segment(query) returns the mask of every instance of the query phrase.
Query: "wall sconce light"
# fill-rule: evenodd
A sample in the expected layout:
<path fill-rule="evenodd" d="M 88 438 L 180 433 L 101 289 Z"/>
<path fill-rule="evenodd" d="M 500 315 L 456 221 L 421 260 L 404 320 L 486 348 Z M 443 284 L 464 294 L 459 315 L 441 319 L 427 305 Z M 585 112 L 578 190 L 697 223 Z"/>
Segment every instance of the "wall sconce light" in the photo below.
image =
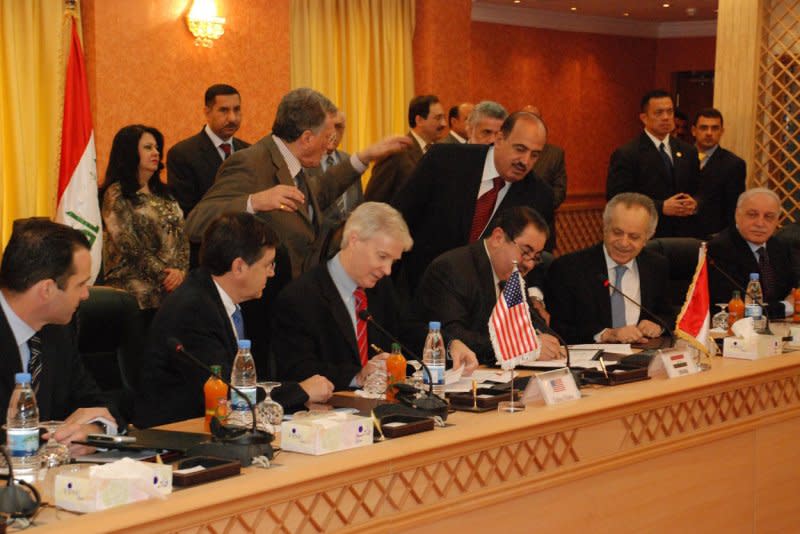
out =
<path fill-rule="evenodd" d="M 224 31 L 225 18 L 217 16 L 217 8 L 214 0 L 193 0 L 192 6 L 187 16 L 187 24 L 190 31 L 195 37 L 195 46 L 212 47 L 214 41 L 218 39 L 223 35 Z"/>

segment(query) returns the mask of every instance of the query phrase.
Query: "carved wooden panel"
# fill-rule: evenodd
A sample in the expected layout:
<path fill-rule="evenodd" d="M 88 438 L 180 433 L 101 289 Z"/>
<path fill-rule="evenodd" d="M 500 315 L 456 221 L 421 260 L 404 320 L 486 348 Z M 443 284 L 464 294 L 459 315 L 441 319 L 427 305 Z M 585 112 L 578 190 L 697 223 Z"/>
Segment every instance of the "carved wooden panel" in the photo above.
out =
<path fill-rule="evenodd" d="M 557 243 L 554 253 L 559 256 L 585 248 L 595 244 L 602 239 L 602 213 L 604 206 L 603 201 L 573 206 L 562 206 L 556 213 L 555 219 Z"/>
<path fill-rule="evenodd" d="M 687 398 L 679 402 L 666 401 L 620 414 L 603 421 L 595 420 L 569 428 L 536 436 L 525 436 L 500 445 L 470 451 L 394 471 L 389 469 L 375 476 L 263 506 L 223 519 L 180 531 L 187 534 L 249 533 L 254 532 L 296 534 L 330 532 L 363 525 L 366 531 L 371 521 L 403 516 L 411 512 L 421 512 L 446 502 L 455 502 L 526 484 L 534 491 L 534 484 L 548 478 L 590 469 L 601 462 L 628 461 L 632 453 L 659 454 L 651 445 L 671 440 L 693 439 L 700 435 L 723 431 L 734 426 L 751 424 L 769 416 L 800 409 L 800 374 L 792 373 L 780 378 L 769 378 Z"/>

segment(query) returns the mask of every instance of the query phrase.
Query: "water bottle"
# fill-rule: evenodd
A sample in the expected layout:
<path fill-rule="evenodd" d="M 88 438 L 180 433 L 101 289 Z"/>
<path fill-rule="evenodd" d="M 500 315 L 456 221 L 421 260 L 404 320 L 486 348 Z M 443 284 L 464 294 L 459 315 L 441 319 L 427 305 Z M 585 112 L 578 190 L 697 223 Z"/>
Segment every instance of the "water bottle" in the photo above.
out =
<path fill-rule="evenodd" d="M 40 463 L 37 453 L 39 446 L 39 414 L 35 394 L 31 387 L 31 373 L 15 373 L 15 379 L 16 385 L 9 402 L 6 421 L 7 425 L 7 450 L 11 458 L 15 477 L 31 482 L 35 479 Z"/>
<path fill-rule="evenodd" d="M 431 321 L 429 324 L 429 332 L 426 338 L 423 351 L 423 361 L 429 369 L 433 384 L 433 391 L 436 395 L 443 396 L 445 388 L 445 360 L 446 352 L 443 339 L 440 332 L 441 324 L 437 321 Z M 428 377 L 425 375 L 425 382 L 428 383 Z"/>
<path fill-rule="evenodd" d="M 231 383 L 243 393 L 251 402 L 254 407 L 256 403 L 257 380 L 255 364 L 250 350 L 251 346 L 250 340 L 243 339 L 238 341 L 238 351 L 233 363 L 231 377 Z M 231 413 L 228 418 L 228 423 L 236 425 L 249 426 L 252 422 L 252 413 L 246 400 L 235 391 L 231 389 Z"/>
<path fill-rule="evenodd" d="M 753 317 L 755 331 L 759 331 L 765 329 L 766 323 L 763 313 L 763 295 L 758 273 L 750 273 L 750 280 L 746 288 L 745 301 L 745 317 Z"/>

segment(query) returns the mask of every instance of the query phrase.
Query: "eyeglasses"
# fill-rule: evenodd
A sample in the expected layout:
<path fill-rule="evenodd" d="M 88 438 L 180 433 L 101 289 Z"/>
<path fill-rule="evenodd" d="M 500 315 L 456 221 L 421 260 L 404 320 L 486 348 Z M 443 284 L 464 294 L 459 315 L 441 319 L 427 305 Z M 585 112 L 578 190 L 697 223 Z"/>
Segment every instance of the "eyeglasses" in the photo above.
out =
<path fill-rule="evenodd" d="M 542 257 L 541 255 L 541 251 L 537 252 L 533 251 L 529 246 L 523 246 L 519 245 L 516 241 L 511 241 L 516 245 L 519 250 L 521 254 L 522 259 L 528 261 L 532 261 L 536 263 L 540 262 Z"/>

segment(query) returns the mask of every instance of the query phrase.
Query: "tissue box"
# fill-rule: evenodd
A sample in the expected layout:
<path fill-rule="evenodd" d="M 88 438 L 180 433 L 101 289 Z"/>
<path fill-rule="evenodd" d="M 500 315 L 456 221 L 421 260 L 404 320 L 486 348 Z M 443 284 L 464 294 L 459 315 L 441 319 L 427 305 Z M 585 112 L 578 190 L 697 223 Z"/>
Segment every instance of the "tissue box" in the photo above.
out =
<path fill-rule="evenodd" d="M 727 357 L 741 359 L 754 360 L 779 355 L 782 351 L 782 342 L 781 338 L 777 336 L 764 335 L 758 334 L 754 345 L 746 346 L 744 338 L 734 337 L 733 336 L 724 338 L 723 345 L 723 357 Z"/>
<path fill-rule="evenodd" d="M 166 496 L 172 492 L 172 466 L 152 463 L 134 462 L 143 465 L 137 466 L 138 472 L 147 474 L 132 478 L 108 478 L 96 475 L 96 466 L 85 466 L 59 473 L 55 480 L 54 493 L 56 506 L 70 511 L 84 513 L 97 511 L 150 498 L 154 496 Z"/>
<path fill-rule="evenodd" d="M 347 449 L 366 446 L 373 443 L 373 423 L 370 418 L 352 414 L 333 412 L 305 417 L 296 417 L 289 421 L 283 422 L 281 428 L 281 449 L 289 451 L 315 455 L 320 455 Z"/>

